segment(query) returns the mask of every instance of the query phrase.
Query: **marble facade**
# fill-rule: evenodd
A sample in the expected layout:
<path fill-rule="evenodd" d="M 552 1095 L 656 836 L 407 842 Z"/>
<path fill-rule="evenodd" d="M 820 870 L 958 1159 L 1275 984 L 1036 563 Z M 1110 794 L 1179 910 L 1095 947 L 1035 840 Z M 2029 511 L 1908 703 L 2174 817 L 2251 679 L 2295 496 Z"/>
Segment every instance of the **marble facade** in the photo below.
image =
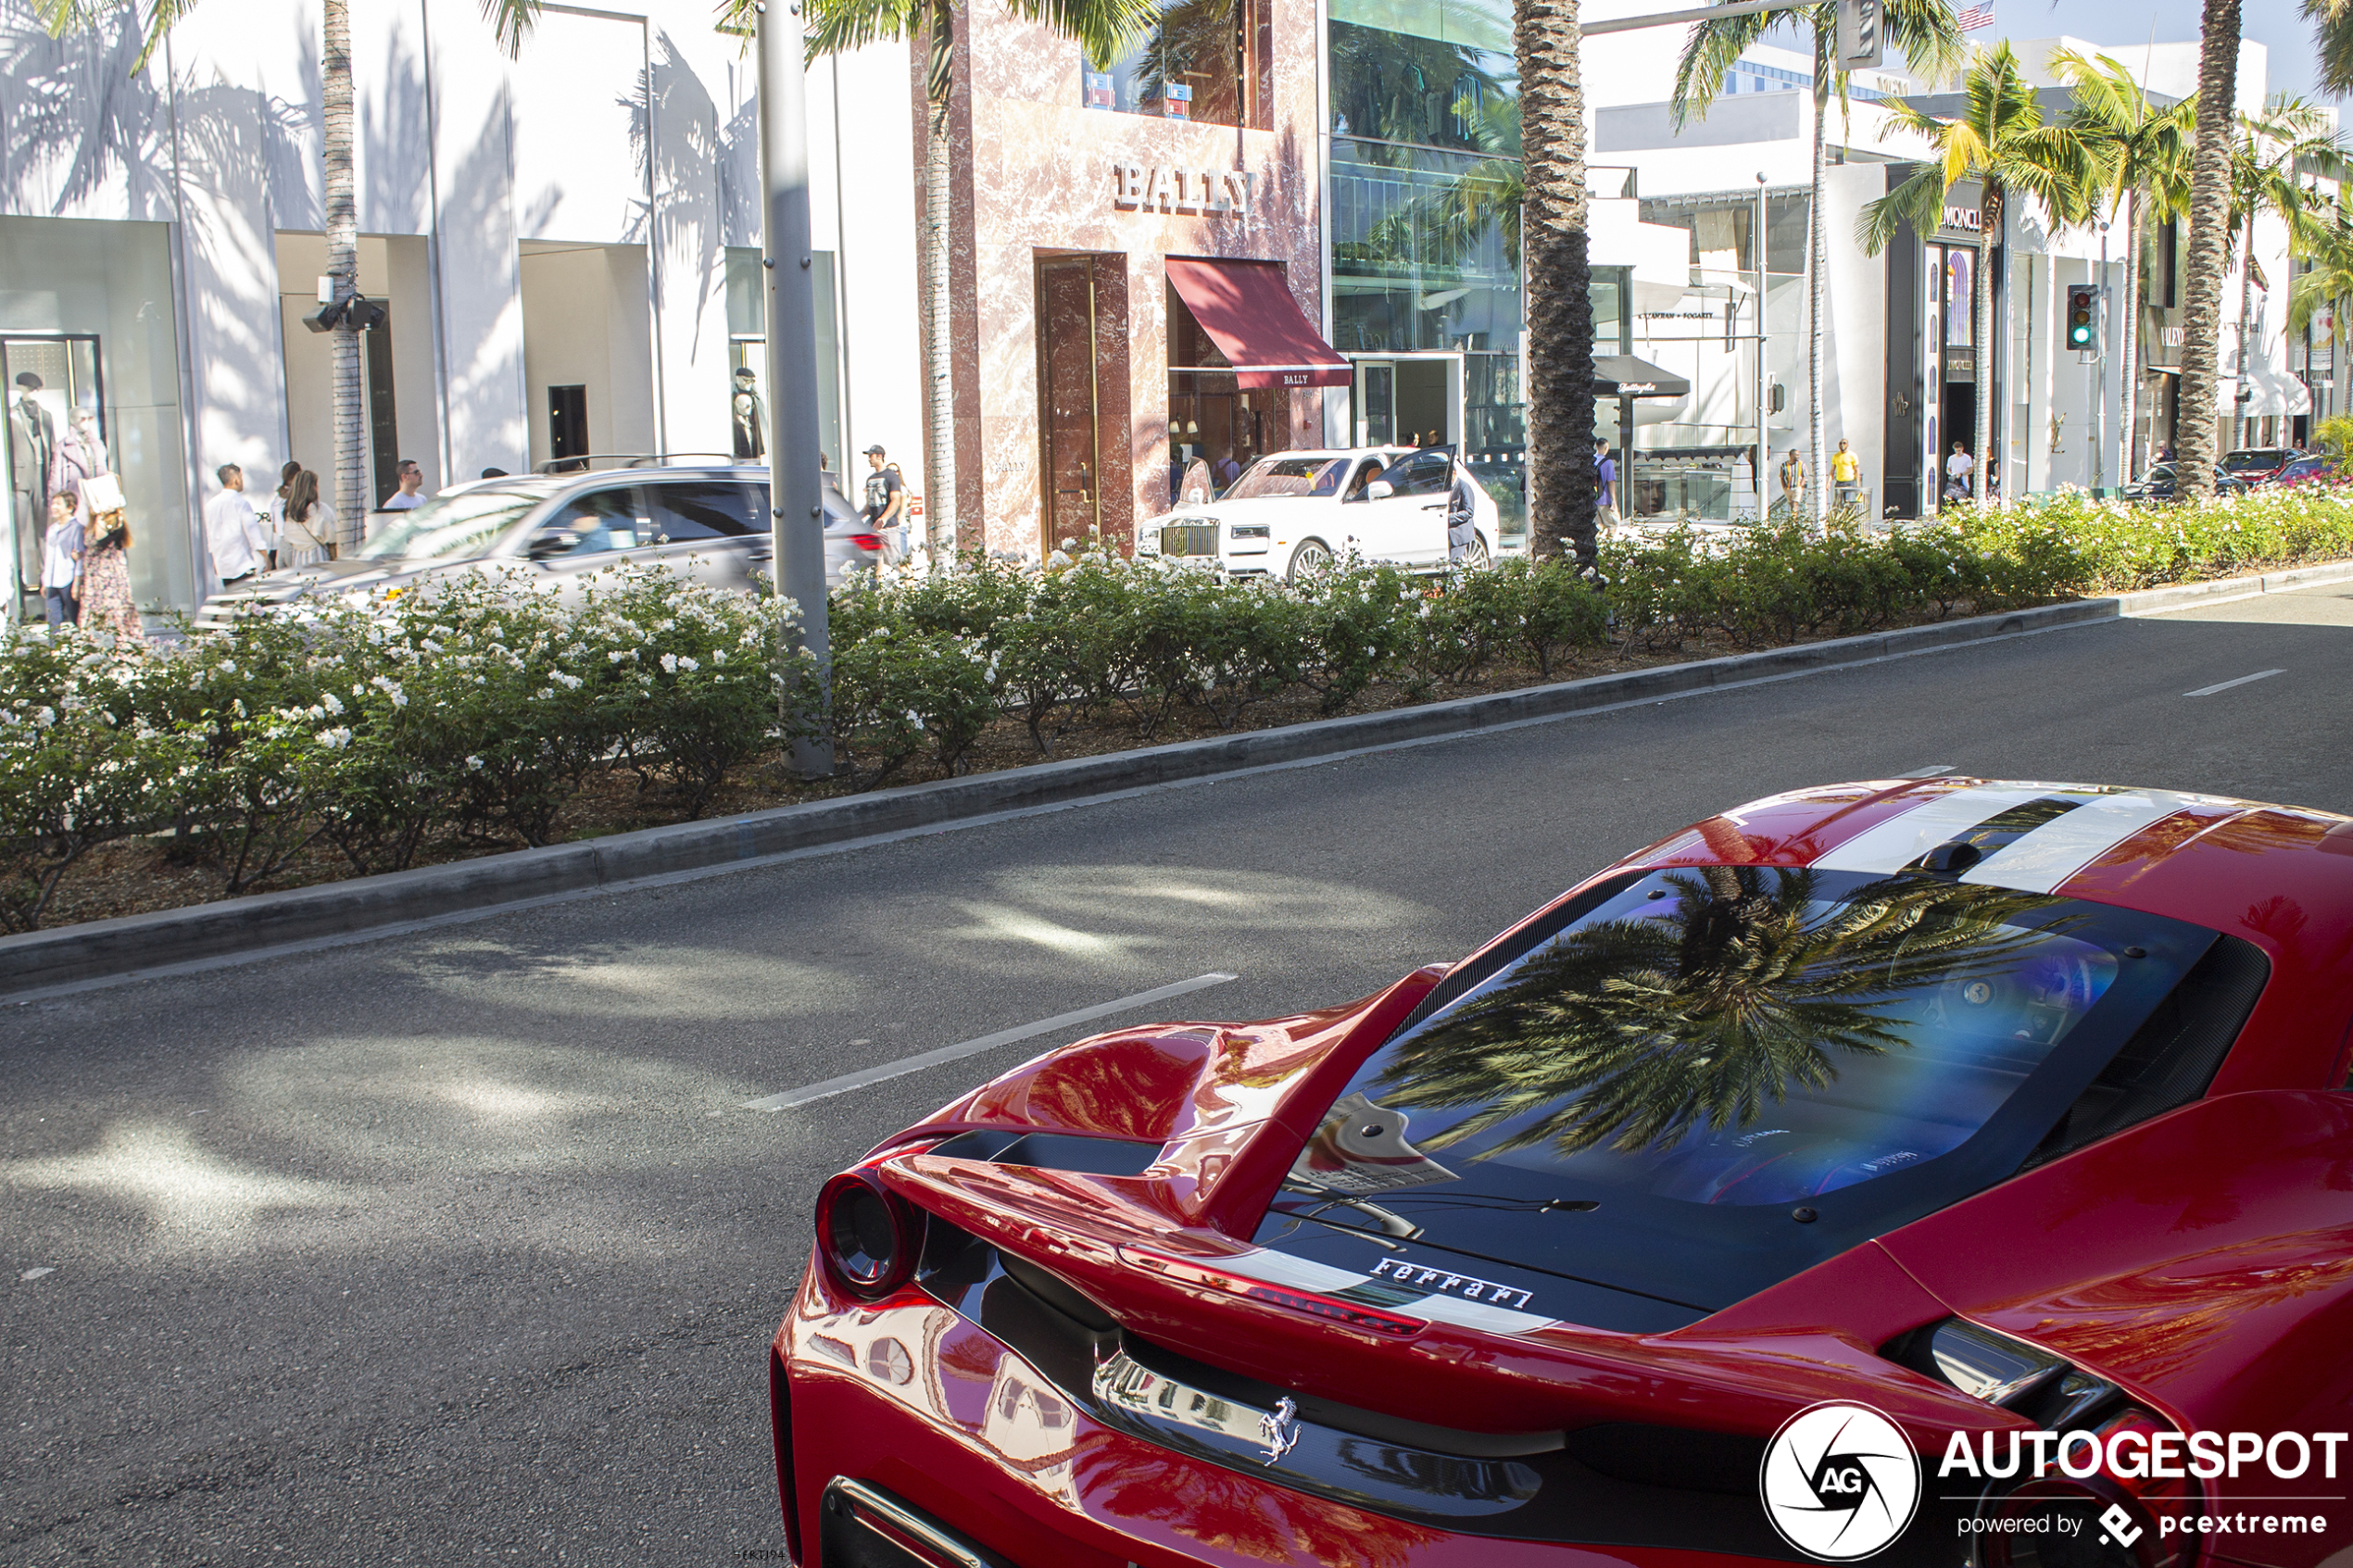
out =
<path fill-rule="evenodd" d="M 959 536 L 966 545 L 1035 559 L 1044 541 L 1037 264 L 1043 257 L 1096 255 L 1103 536 L 1126 549 L 1135 521 L 1168 509 L 1169 479 L 1166 257 L 1244 257 L 1282 262 L 1290 292 L 1309 321 L 1321 324 L 1321 201 L 1316 156 L 1316 22 L 1314 0 L 1274 0 L 1270 130 L 1242 129 L 1082 107 L 1080 46 L 1043 27 L 1021 24 L 995 6 L 958 12 L 963 32 L 951 109 L 952 163 L 950 272 Z M 1319 445 L 1323 422 L 1320 395 L 1290 395 L 1287 447 Z M 919 128 L 923 112 L 921 46 L 911 77 Z"/>

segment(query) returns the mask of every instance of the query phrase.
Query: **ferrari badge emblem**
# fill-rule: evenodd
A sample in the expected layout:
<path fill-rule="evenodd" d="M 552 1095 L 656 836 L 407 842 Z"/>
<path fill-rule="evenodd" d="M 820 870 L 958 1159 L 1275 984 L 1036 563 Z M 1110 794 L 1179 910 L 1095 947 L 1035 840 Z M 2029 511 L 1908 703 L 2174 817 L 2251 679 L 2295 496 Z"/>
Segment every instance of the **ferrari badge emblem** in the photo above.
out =
<path fill-rule="evenodd" d="M 1298 1441 L 1299 1434 L 1296 1419 L 1297 1408 L 1294 1400 L 1285 1396 L 1273 1411 L 1263 1413 L 1260 1422 L 1260 1440 L 1263 1445 L 1263 1461 L 1269 1464 L 1278 1461 L 1289 1453 Z"/>

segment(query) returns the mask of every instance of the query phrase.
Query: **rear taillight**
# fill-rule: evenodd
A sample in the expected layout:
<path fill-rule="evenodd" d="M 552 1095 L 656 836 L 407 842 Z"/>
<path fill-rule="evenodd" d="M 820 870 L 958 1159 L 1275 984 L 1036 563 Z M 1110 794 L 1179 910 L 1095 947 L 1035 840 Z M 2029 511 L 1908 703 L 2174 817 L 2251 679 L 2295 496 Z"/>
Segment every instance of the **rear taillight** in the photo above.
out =
<path fill-rule="evenodd" d="M 1386 1311 L 1320 1292 L 1260 1279 L 1199 1261 L 1181 1259 L 1132 1248 L 1119 1248 L 1118 1256 L 1126 1264 L 1185 1285 L 1220 1291 L 1248 1300 L 1315 1316 L 1345 1326 L 1400 1339 L 1416 1335 L 1428 1325 L 1426 1320 Z"/>
<path fill-rule="evenodd" d="M 864 1299 L 877 1299 L 898 1290 L 912 1274 L 921 1248 L 922 1222 L 921 1212 L 882 1185 L 868 1168 L 837 1175 L 821 1190 L 816 1208 L 817 1251 L 826 1271 L 839 1287 Z"/>
<path fill-rule="evenodd" d="M 849 536 L 849 542 L 856 549 L 867 552 L 881 552 L 884 548 L 884 542 L 880 534 L 868 533 L 853 533 Z"/>
<path fill-rule="evenodd" d="M 2058 1452 L 2075 1470 L 2098 1465 L 2089 1475 L 2067 1475 L 2056 1462 L 2051 1474 L 1987 1496 L 1978 1511 L 1979 1568 L 2187 1568 L 2197 1555 L 2199 1537 L 2182 1525 L 2199 1507 L 2203 1497 L 2195 1479 L 2147 1476 L 2148 1438 L 2175 1430 L 2145 1411 L 2130 1407 L 2090 1433 L 2098 1449 L 2084 1444 L 2082 1430 L 2069 1433 Z"/>

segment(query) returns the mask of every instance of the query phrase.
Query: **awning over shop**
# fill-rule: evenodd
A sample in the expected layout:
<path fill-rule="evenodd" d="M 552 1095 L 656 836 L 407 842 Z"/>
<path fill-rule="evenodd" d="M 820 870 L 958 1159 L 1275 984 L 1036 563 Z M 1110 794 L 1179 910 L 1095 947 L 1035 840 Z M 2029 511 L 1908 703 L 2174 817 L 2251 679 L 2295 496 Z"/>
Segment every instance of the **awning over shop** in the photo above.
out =
<path fill-rule="evenodd" d="M 1166 262 L 1167 277 L 1200 325 L 1231 364 L 1241 390 L 1349 386 L 1353 380 L 1353 367 L 1325 341 L 1302 312 L 1286 286 L 1281 264 L 1268 261 L 1169 257 Z"/>
<path fill-rule="evenodd" d="M 1633 356 L 1596 356 L 1593 361 L 1594 380 L 1593 396 L 1602 397 L 1619 396 L 1677 398 L 1687 396 L 1691 389 L 1688 380 Z"/>

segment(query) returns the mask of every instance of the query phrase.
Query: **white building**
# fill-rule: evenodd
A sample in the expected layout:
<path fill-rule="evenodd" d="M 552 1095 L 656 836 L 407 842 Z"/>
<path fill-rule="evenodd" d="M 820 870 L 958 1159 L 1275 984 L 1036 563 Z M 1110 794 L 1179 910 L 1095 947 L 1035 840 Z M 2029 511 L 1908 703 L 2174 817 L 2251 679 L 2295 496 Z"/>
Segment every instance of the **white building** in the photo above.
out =
<path fill-rule="evenodd" d="M 1857 74 L 1848 106 L 1831 105 L 1828 125 L 1823 396 L 1826 450 L 1844 437 L 1860 456 L 1872 510 L 1911 516 L 1932 503 L 1954 439 L 1973 443 L 1977 395 L 1992 388 L 2002 490 L 2014 495 L 2073 485 L 2115 487 L 2174 439 L 2172 394 L 2180 353 L 2180 232 L 2151 224 L 2144 259 L 2150 289 L 2133 355 L 2142 371 L 2129 457 L 2123 426 L 2122 312 L 2129 296 L 2123 226 L 2051 231 L 2032 206 L 2012 199 L 1995 245 L 1978 233 L 1975 184 L 1956 188 L 1937 233 L 1900 235 L 1880 257 L 1867 256 L 1855 235 L 1863 207 L 1911 175 L 1925 144 L 1893 130 L 1876 100 L 1903 94 L 1932 112 L 1958 112 L 1951 82 L 1912 83 L 1893 56 L 1890 70 Z M 1767 462 L 1807 445 L 1808 370 L 1805 273 L 1813 111 L 1807 55 L 1762 45 L 1749 50 L 1708 116 L 1675 127 L 1669 107 L 1682 31 L 1668 28 L 1590 37 L 1584 54 L 1592 162 L 1627 167 L 1642 223 L 1689 231 L 1689 286 L 1670 304 L 1636 266 L 1629 352 L 1691 382 L 1687 398 L 1638 405 L 1632 486 L 1638 510 L 1721 518 L 1755 512 L 1759 402 Z M 2238 262 L 2226 282 L 2223 413 L 2243 412 L 2250 445 L 2297 439 L 2332 395 L 2328 354 L 2284 341 L 2288 248 L 2283 224 L 2258 222 L 2256 265 L 2272 289 L 2253 291 L 2246 380 L 2237 381 Z M 2055 47 L 2119 59 L 2154 94 L 2171 100 L 2195 92 L 2196 44 L 2110 45 L 2059 37 L 2011 43 L 2049 118 L 2063 115 L 2067 97 L 2047 69 Z M 2105 285 L 2109 302 L 2100 356 L 2065 348 L 2061 320 L 2069 284 Z M 2261 107 L 2267 65 L 2261 45 L 2242 44 L 2240 107 Z M 1994 320 L 1974 321 L 1969 285 L 1978 266 L 1994 268 Z M 1593 17 L 1652 9 L 1645 0 L 1599 0 Z M 1762 260 L 1766 333 L 1760 367 L 1755 303 Z M 1620 259 L 1596 222 L 1596 270 Z M 1762 196 L 1763 257 L 1751 244 Z"/>
<path fill-rule="evenodd" d="M 389 314 L 365 339 L 370 495 L 381 501 L 401 458 L 422 464 L 428 487 L 577 452 L 729 452 L 732 370 L 761 362 L 754 70 L 744 39 L 717 31 L 707 0 L 663 0 L 637 14 L 552 6 L 512 62 L 491 38 L 475 0 L 373 0 L 350 7 L 357 103 L 360 289 Z M 304 0 L 218 0 L 195 6 L 141 72 L 133 7 L 114 13 L 103 32 L 53 43 L 22 0 L 0 5 L 0 378 L 11 408 L 6 478 L 19 571 L 31 556 L 44 467 L 29 438 L 44 414 L 53 433 L 76 407 L 94 411 L 137 519 L 133 586 L 143 605 L 188 607 L 208 584 L 197 519 L 220 463 L 240 463 L 257 497 L 296 458 L 334 495 L 330 339 L 305 330 L 322 270 L 319 9 Z M 881 442 L 921 486 L 912 128 L 904 51 L 875 51 L 812 70 L 812 222 L 819 261 L 824 442 L 837 472 L 852 448 Z"/>

